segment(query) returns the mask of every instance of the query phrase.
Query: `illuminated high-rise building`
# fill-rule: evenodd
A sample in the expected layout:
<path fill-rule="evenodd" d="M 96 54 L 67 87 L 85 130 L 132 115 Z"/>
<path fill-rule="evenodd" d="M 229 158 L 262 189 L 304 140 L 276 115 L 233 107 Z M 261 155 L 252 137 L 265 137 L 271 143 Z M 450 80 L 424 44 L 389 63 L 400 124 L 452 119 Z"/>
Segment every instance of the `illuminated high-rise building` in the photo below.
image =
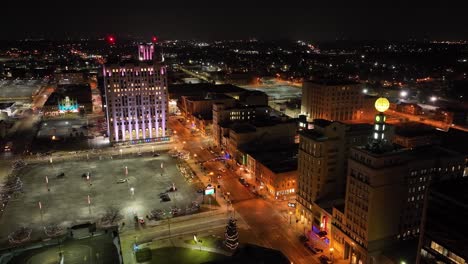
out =
<path fill-rule="evenodd" d="M 108 123 L 108 131 L 111 142 L 118 143 L 126 143 L 133 144 L 147 142 L 169 141 L 166 124 L 167 120 L 168 105 L 167 101 L 168 97 L 166 67 L 158 62 L 153 60 L 154 48 L 151 43 L 149 47 L 139 48 L 139 61 L 125 62 L 106 64 L 103 69 L 104 81 L 106 100 L 106 111 Z"/>

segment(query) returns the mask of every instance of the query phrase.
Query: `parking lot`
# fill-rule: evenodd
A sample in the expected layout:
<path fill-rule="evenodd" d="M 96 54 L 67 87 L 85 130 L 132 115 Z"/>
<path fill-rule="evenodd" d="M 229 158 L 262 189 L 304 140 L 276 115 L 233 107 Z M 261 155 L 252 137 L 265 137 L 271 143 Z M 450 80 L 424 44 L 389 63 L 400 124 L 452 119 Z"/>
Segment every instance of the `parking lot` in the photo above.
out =
<path fill-rule="evenodd" d="M 20 177 L 24 184 L 24 193 L 12 198 L 8 204 L 3 215 L 0 219 L 0 238 L 6 238 L 12 232 L 22 226 L 33 228 L 32 238 L 45 237 L 41 229 L 43 225 L 58 224 L 67 227 L 89 221 L 93 222 L 98 219 L 111 207 L 120 209 L 126 223 L 125 228 L 135 228 L 134 221 L 135 214 L 145 218 L 152 210 L 160 209 L 168 213 L 173 205 L 182 208 L 191 205 L 193 201 L 201 201 L 202 197 L 196 191 L 197 182 L 188 183 L 176 167 L 177 160 L 166 153 L 162 153 L 157 157 L 153 157 L 150 152 L 139 156 L 114 155 L 112 159 L 108 156 L 99 158 L 93 157 L 89 159 L 57 162 L 45 162 L 29 165 L 20 172 Z M 178 191 L 167 193 L 172 201 L 162 202 L 159 194 L 166 191 L 174 184 Z M 56 177 L 63 173 L 64 177 Z M 87 180 L 88 171 L 90 176 Z"/>

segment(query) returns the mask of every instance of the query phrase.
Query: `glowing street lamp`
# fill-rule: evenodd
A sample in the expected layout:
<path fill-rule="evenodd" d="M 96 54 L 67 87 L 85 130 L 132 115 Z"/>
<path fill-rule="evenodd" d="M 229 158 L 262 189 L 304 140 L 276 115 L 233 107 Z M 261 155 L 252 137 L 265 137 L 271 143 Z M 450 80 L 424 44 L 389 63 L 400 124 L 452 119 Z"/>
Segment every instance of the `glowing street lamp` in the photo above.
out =
<path fill-rule="evenodd" d="M 330 253 L 330 258 L 333 263 L 333 256 L 334 248 L 332 247 L 329 249 Z"/>
<path fill-rule="evenodd" d="M 435 96 L 431 96 L 430 99 L 431 102 L 433 102 L 437 101 L 437 97 Z"/>
<path fill-rule="evenodd" d="M 400 93 L 400 97 L 407 97 L 408 96 L 408 92 L 406 91 L 401 91 Z"/>
<path fill-rule="evenodd" d="M 120 155 L 122 159 L 122 156 L 123 150 L 121 149 L 119 149 Z"/>

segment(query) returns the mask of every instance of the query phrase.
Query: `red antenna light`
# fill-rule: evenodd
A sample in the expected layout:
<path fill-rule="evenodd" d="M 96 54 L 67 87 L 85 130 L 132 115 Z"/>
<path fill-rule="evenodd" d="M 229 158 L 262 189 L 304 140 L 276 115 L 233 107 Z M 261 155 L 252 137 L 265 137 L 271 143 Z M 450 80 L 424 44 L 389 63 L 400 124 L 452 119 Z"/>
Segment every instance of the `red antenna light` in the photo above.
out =
<path fill-rule="evenodd" d="M 116 41 L 115 37 L 111 35 L 107 37 L 107 41 L 110 45 L 114 45 Z"/>
<path fill-rule="evenodd" d="M 154 36 L 152 38 L 152 43 L 156 43 L 158 39 L 156 38 L 158 37 Z"/>

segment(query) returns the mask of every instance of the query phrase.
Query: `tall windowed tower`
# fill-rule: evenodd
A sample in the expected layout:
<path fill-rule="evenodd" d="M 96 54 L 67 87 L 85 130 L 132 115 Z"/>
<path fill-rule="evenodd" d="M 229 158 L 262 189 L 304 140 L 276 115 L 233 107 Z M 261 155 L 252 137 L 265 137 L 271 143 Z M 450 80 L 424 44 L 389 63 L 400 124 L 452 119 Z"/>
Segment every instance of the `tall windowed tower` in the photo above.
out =
<path fill-rule="evenodd" d="M 108 131 L 111 143 L 123 143 L 134 144 L 148 142 L 152 142 L 169 141 L 166 124 L 167 120 L 168 104 L 167 77 L 165 66 L 153 60 L 154 47 L 151 43 L 150 47 L 145 47 L 144 52 L 140 53 L 140 46 L 138 47 L 139 53 L 138 61 L 116 63 L 114 64 L 106 64 L 103 68 L 104 81 L 106 100 L 106 110 L 108 125 Z M 139 57 L 142 53 L 143 57 Z"/>

